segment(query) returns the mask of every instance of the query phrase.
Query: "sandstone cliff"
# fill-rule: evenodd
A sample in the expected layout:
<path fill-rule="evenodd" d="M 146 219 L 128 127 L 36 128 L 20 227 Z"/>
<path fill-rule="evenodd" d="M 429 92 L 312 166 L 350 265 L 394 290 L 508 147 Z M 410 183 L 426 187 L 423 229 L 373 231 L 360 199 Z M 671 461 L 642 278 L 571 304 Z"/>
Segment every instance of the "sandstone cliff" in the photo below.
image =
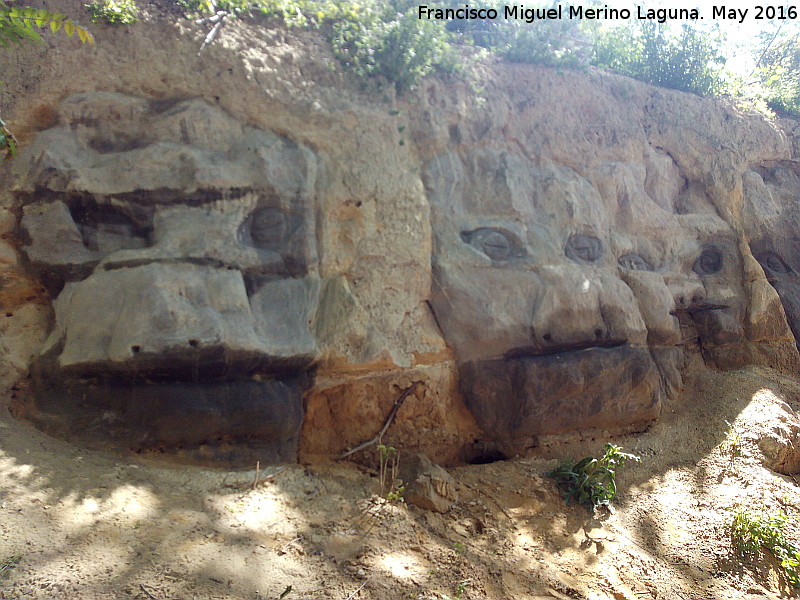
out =
<path fill-rule="evenodd" d="M 376 434 L 400 391 L 421 380 L 392 425 L 392 443 L 445 462 L 511 454 L 568 432 L 642 430 L 682 388 L 682 371 L 691 363 L 722 370 L 756 363 L 796 374 L 800 366 L 794 334 L 800 334 L 800 217 L 792 200 L 800 192 L 794 122 L 774 123 L 722 101 L 661 89 L 597 70 L 563 71 L 489 61 L 475 67 L 474 81 L 431 79 L 399 99 L 389 89 L 364 88 L 341 70 L 315 34 L 231 21 L 216 42 L 198 55 L 205 31 L 154 4 L 142 22 L 126 28 L 95 26 L 96 46 L 88 48 L 64 39 L 4 52 L 0 110 L 22 142 L 19 157 L 1 166 L 0 227 L 1 372 L 13 412 L 56 434 L 141 450 L 179 452 L 192 458 L 292 460 L 300 455 L 333 455 Z M 77 14 L 80 5 L 65 2 L 57 8 Z"/>

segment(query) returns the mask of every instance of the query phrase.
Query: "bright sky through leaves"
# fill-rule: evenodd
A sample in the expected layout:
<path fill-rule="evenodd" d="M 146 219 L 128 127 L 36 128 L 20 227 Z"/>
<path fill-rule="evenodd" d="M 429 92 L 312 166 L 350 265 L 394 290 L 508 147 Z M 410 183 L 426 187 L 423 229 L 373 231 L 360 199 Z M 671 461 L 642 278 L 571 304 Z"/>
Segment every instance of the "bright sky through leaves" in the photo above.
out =
<path fill-rule="evenodd" d="M 697 21 L 687 21 L 703 28 L 717 26 L 725 35 L 727 41 L 724 47 L 724 53 L 728 60 L 726 68 L 745 77 L 750 73 L 754 65 L 752 54 L 759 44 L 758 34 L 764 30 L 772 32 L 783 23 L 783 31 L 797 29 L 800 20 L 756 19 L 756 6 L 767 6 L 780 7 L 796 6 L 800 18 L 800 3 L 780 1 L 749 2 L 718 0 L 711 2 L 695 0 L 649 0 L 645 2 L 633 2 L 629 0 L 609 0 L 606 5 L 613 8 L 628 8 L 631 12 L 632 18 L 636 18 L 636 6 L 641 5 L 644 9 L 655 8 L 690 9 L 697 8 L 704 19 Z M 741 23 L 735 20 L 717 18 L 712 20 L 712 6 L 722 7 L 739 10 L 747 9 L 746 16 Z M 680 25 L 684 21 L 669 21 L 674 25 Z M 613 21 L 607 23 L 613 25 Z"/>

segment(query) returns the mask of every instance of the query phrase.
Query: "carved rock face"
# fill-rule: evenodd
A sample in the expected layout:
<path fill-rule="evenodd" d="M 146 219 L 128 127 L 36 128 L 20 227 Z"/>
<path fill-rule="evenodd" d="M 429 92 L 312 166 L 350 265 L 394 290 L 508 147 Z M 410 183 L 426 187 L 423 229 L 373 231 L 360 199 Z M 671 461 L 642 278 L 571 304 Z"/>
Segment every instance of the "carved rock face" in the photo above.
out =
<path fill-rule="evenodd" d="M 133 448 L 219 446 L 222 441 L 248 441 L 265 460 L 293 460 L 302 418 L 302 394 L 310 384 L 310 370 L 320 351 L 309 329 L 319 297 L 313 209 L 317 159 L 311 151 L 273 133 L 248 128 L 200 100 L 161 106 L 118 94 L 96 93 L 72 96 L 61 104 L 59 125 L 41 133 L 20 161 L 24 173 L 16 189 L 22 205 L 21 229 L 26 239 L 23 251 L 54 297 L 54 325 L 44 351 L 34 363 L 35 403 L 18 410 L 53 432 L 105 440 Z"/>
<path fill-rule="evenodd" d="M 797 207 L 797 191 L 800 181 L 793 164 L 778 164 L 746 173 L 743 178 L 748 209 L 751 213 L 745 221 L 751 241 L 750 246 L 754 257 L 760 264 L 768 281 L 779 295 L 789 326 L 797 343 L 800 343 L 800 270 L 800 238 L 797 234 L 800 229 L 800 212 Z"/>
<path fill-rule="evenodd" d="M 658 416 L 664 393 L 680 385 L 681 344 L 699 340 L 704 350 L 738 342 L 742 337 L 743 292 L 740 283 L 741 261 L 732 230 L 719 218 L 700 189 L 684 183 L 671 160 L 653 153 L 643 172 L 622 163 L 606 163 L 591 173 L 591 180 L 557 164 L 538 165 L 507 151 L 482 150 L 439 154 L 427 164 L 426 185 L 431 202 L 434 236 L 432 309 L 459 361 L 460 390 L 481 427 L 509 452 L 531 444 L 535 437 L 578 429 L 640 427 Z M 644 189 L 660 177 L 659 201 Z"/>

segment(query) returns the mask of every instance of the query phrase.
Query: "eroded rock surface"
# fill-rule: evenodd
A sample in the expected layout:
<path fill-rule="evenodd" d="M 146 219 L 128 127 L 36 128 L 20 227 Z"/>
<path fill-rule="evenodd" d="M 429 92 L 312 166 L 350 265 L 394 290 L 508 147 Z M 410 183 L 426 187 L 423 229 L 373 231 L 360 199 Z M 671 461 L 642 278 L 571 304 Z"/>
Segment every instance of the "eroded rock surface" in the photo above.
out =
<path fill-rule="evenodd" d="M 16 189 L 21 209 L 20 228 L 25 240 L 21 249 L 53 295 L 54 327 L 32 367 L 35 399 L 17 410 L 51 431 L 72 436 L 111 439 L 135 449 L 164 445 L 192 449 L 231 442 L 252 444 L 269 461 L 294 460 L 303 416 L 302 397 L 312 378 L 310 370 L 321 352 L 310 330 L 319 303 L 320 281 L 317 264 L 313 204 L 318 162 L 313 152 L 275 134 L 243 126 L 221 111 L 200 100 L 178 102 L 166 107 L 121 94 L 95 93 L 72 96 L 61 103 L 59 125 L 41 132 L 17 162 L 20 175 Z"/>
<path fill-rule="evenodd" d="M 183 448 L 192 456 L 293 461 L 298 453 L 335 455 L 375 435 L 408 382 L 422 382 L 398 412 L 385 440 L 404 452 L 425 454 L 440 463 L 508 456 L 568 431 L 599 435 L 645 429 L 680 391 L 686 365 L 728 369 L 754 363 L 800 373 L 796 340 L 800 328 L 800 216 L 793 201 L 800 192 L 794 122 L 774 123 L 720 101 L 659 89 L 600 71 L 573 72 L 492 62 L 475 67 L 481 95 L 465 82 L 430 79 L 403 98 L 363 89 L 338 71 L 316 34 L 231 23 L 210 52 L 196 55 L 204 36 L 189 22 L 153 18 L 139 25 L 147 35 L 112 28 L 98 32 L 101 50 L 90 54 L 64 43 L 44 61 L 29 49 L 9 50 L 16 65 L 0 95 L 0 109 L 23 143 L 20 155 L 2 167 L 0 230 L 1 367 L 6 387 L 31 375 L 32 392 L 14 393 L 13 410 L 52 432 L 136 449 Z"/>
<path fill-rule="evenodd" d="M 458 502 L 458 494 L 455 479 L 443 468 L 433 463 L 423 455 L 419 454 L 401 458 L 399 466 L 399 477 L 403 487 L 402 496 L 406 502 L 427 510 L 442 513 L 449 511 L 453 504 Z"/>
<path fill-rule="evenodd" d="M 434 225 L 432 308 L 459 362 L 461 392 L 481 427 L 512 451 L 532 444 L 537 436 L 590 428 L 643 427 L 658 416 L 666 391 L 681 388 L 675 350 L 695 341 L 707 353 L 743 342 L 746 299 L 741 281 L 742 261 L 735 232 L 716 212 L 703 185 L 689 181 L 670 157 L 644 145 L 641 163 L 608 160 L 576 170 L 549 160 L 539 164 L 512 150 L 473 150 L 456 146 L 429 161 L 426 176 Z"/>

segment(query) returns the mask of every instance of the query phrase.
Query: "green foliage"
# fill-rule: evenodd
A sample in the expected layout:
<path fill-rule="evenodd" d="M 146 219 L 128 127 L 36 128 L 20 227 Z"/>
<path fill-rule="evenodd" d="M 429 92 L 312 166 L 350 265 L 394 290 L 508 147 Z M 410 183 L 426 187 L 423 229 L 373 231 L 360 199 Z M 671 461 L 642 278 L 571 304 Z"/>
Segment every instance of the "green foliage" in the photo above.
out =
<path fill-rule="evenodd" d="M 720 52 L 722 39 L 718 31 L 701 30 L 690 25 L 683 25 L 677 31 L 668 25 L 650 21 L 642 21 L 632 25 L 595 31 L 593 64 L 659 86 L 704 95 L 720 94 L 724 88 L 722 71 L 725 61 Z"/>
<path fill-rule="evenodd" d="M 53 33 L 63 30 L 70 37 L 76 34 L 81 42 L 92 44 L 94 40 L 90 32 L 76 23 L 65 15 L 42 9 L 27 7 L 11 6 L 2 0 L 0 0 L 0 47 L 6 47 L 13 43 L 28 41 L 38 42 L 42 41 L 39 29 L 48 28 Z M 6 127 L 4 122 L 0 118 L 0 153 L 4 153 L 4 159 L 12 158 L 16 154 L 17 142 L 13 135 Z"/>
<path fill-rule="evenodd" d="M 449 49 L 448 42 L 449 35 L 440 21 L 419 20 L 413 10 L 404 14 L 396 12 L 390 3 L 384 10 L 365 11 L 357 20 L 341 20 L 334 23 L 331 41 L 337 58 L 357 75 L 364 77 L 380 76 L 394 83 L 399 93 L 413 88 L 420 79 L 432 72 L 436 65 L 442 63 Z"/>
<path fill-rule="evenodd" d="M 616 495 L 616 469 L 624 464 L 626 460 L 640 461 L 639 457 L 621 451 L 621 447 L 611 444 L 605 444 L 605 454 L 599 459 L 588 457 L 574 463 L 568 461 L 546 475 L 555 479 L 558 486 L 562 491 L 562 495 L 567 503 L 573 500 L 592 509 L 600 505 L 608 504 Z"/>
<path fill-rule="evenodd" d="M 771 65 L 767 67 L 759 68 L 758 75 L 764 91 L 763 97 L 768 107 L 772 110 L 794 116 L 800 116 L 800 73 L 783 65 Z"/>
<path fill-rule="evenodd" d="M 779 30 L 773 33 L 764 32 L 758 52 L 759 56 L 756 68 L 753 73 L 755 92 L 751 95 L 764 100 L 769 108 L 778 112 L 800 117 L 800 36 L 797 29 L 793 30 Z"/>
<path fill-rule="evenodd" d="M 738 508 L 734 513 L 729 529 L 732 542 L 741 555 L 759 555 L 764 550 L 769 551 L 779 562 L 783 573 L 790 585 L 800 590 L 800 548 L 787 539 L 785 531 L 788 520 L 787 516 L 779 509 L 774 514 L 758 513 L 753 514 L 742 508 Z"/>
<path fill-rule="evenodd" d="M 456 20 L 448 22 L 447 29 L 455 35 L 457 41 L 463 44 L 480 46 L 498 54 L 511 62 L 530 63 L 569 67 L 585 64 L 588 57 L 589 40 L 580 29 L 579 21 L 570 19 L 538 20 L 528 23 L 523 20 L 503 19 L 505 3 L 499 0 L 484 0 L 469 3 L 470 7 L 496 10 L 499 16 L 496 20 Z M 426 3 L 430 6 L 450 7 L 454 4 L 446 0 L 439 0 Z M 555 0 L 541 7 L 545 10 L 558 7 L 559 2 Z"/>
<path fill-rule="evenodd" d="M 548 20 L 528 22 L 521 21 L 503 21 L 496 37 L 495 48 L 503 57 L 512 62 L 531 63 L 563 67 L 574 67 L 586 64 L 590 45 L 586 36 L 580 29 L 580 21 L 569 19 Z M 556 8 L 559 2 L 553 2 L 543 8 Z"/>
<path fill-rule="evenodd" d="M 81 42 L 93 43 L 93 38 L 90 32 L 65 15 L 42 9 L 13 5 L 0 0 L 0 46 L 7 46 L 13 43 L 24 41 L 42 41 L 39 29 L 48 28 L 54 33 L 63 30 L 69 38 L 76 33 Z"/>
<path fill-rule="evenodd" d="M 85 6 L 90 14 L 93 23 L 104 21 L 110 24 L 115 25 L 131 24 L 137 20 L 139 8 L 134 0 L 95 0 Z"/>
<path fill-rule="evenodd" d="M 318 27 L 332 44 L 335 55 L 344 66 L 360 77 L 382 79 L 393 82 L 399 92 L 413 89 L 420 79 L 438 69 L 450 72 L 458 70 L 463 60 L 455 49 L 458 44 L 483 47 L 510 61 L 541 64 L 560 67 L 576 67 L 591 63 L 654 84 L 704 95 L 718 93 L 724 88 L 720 69 L 724 63 L 719 51 L 721 40 L 718 34 L 686 25 L 675 31 L 665 24 L 645 21 L 638 25 L 607 28 L 595 22 L 570 19 L 523 20 L 502 18 L 505 3 L 498 0 L 478 0 L 469 4 L 472 9 L 495 8 L 499 15 L 497 20 L 464 20 L 438 21 L 418 18 L 419 3 L 408 0 L 362 0 L 356 3 L 345 0 L 177 0 L 187 11 L 207 15 L 224 12 L 227 17 L 242 13 L 254 13 L 280 20 L 286 25 Z M 451 8 L 454 4 L 448 0 L 429 0 L 428 7 Z M 553 0 L 544 9 L 556 7 L 560 2 Z M 124 2 L 133 0 L 94 0 Z"/>
<path fill-rule="evenodd" d="M 451 37 L 441 22 L 417 19 L 416 5 L 404 0 L 366 0 L 356 3 L 345 0 L 178 0 L 179 4 L 188 11 L 203 14 L 212 14 L 222 10 L 232 16 L 241 13 L 253 13 L 280 20 L 288 26 L 318 26 L 332 44 L 335 55 L 344 66 L 360 77 L 369 78 L 382 78 L 394 84 L 399 92 L 413 88 L 419 80 L 437 68 L 452 70 L 454 61 L 453 54 L 448 42 Z"/>

